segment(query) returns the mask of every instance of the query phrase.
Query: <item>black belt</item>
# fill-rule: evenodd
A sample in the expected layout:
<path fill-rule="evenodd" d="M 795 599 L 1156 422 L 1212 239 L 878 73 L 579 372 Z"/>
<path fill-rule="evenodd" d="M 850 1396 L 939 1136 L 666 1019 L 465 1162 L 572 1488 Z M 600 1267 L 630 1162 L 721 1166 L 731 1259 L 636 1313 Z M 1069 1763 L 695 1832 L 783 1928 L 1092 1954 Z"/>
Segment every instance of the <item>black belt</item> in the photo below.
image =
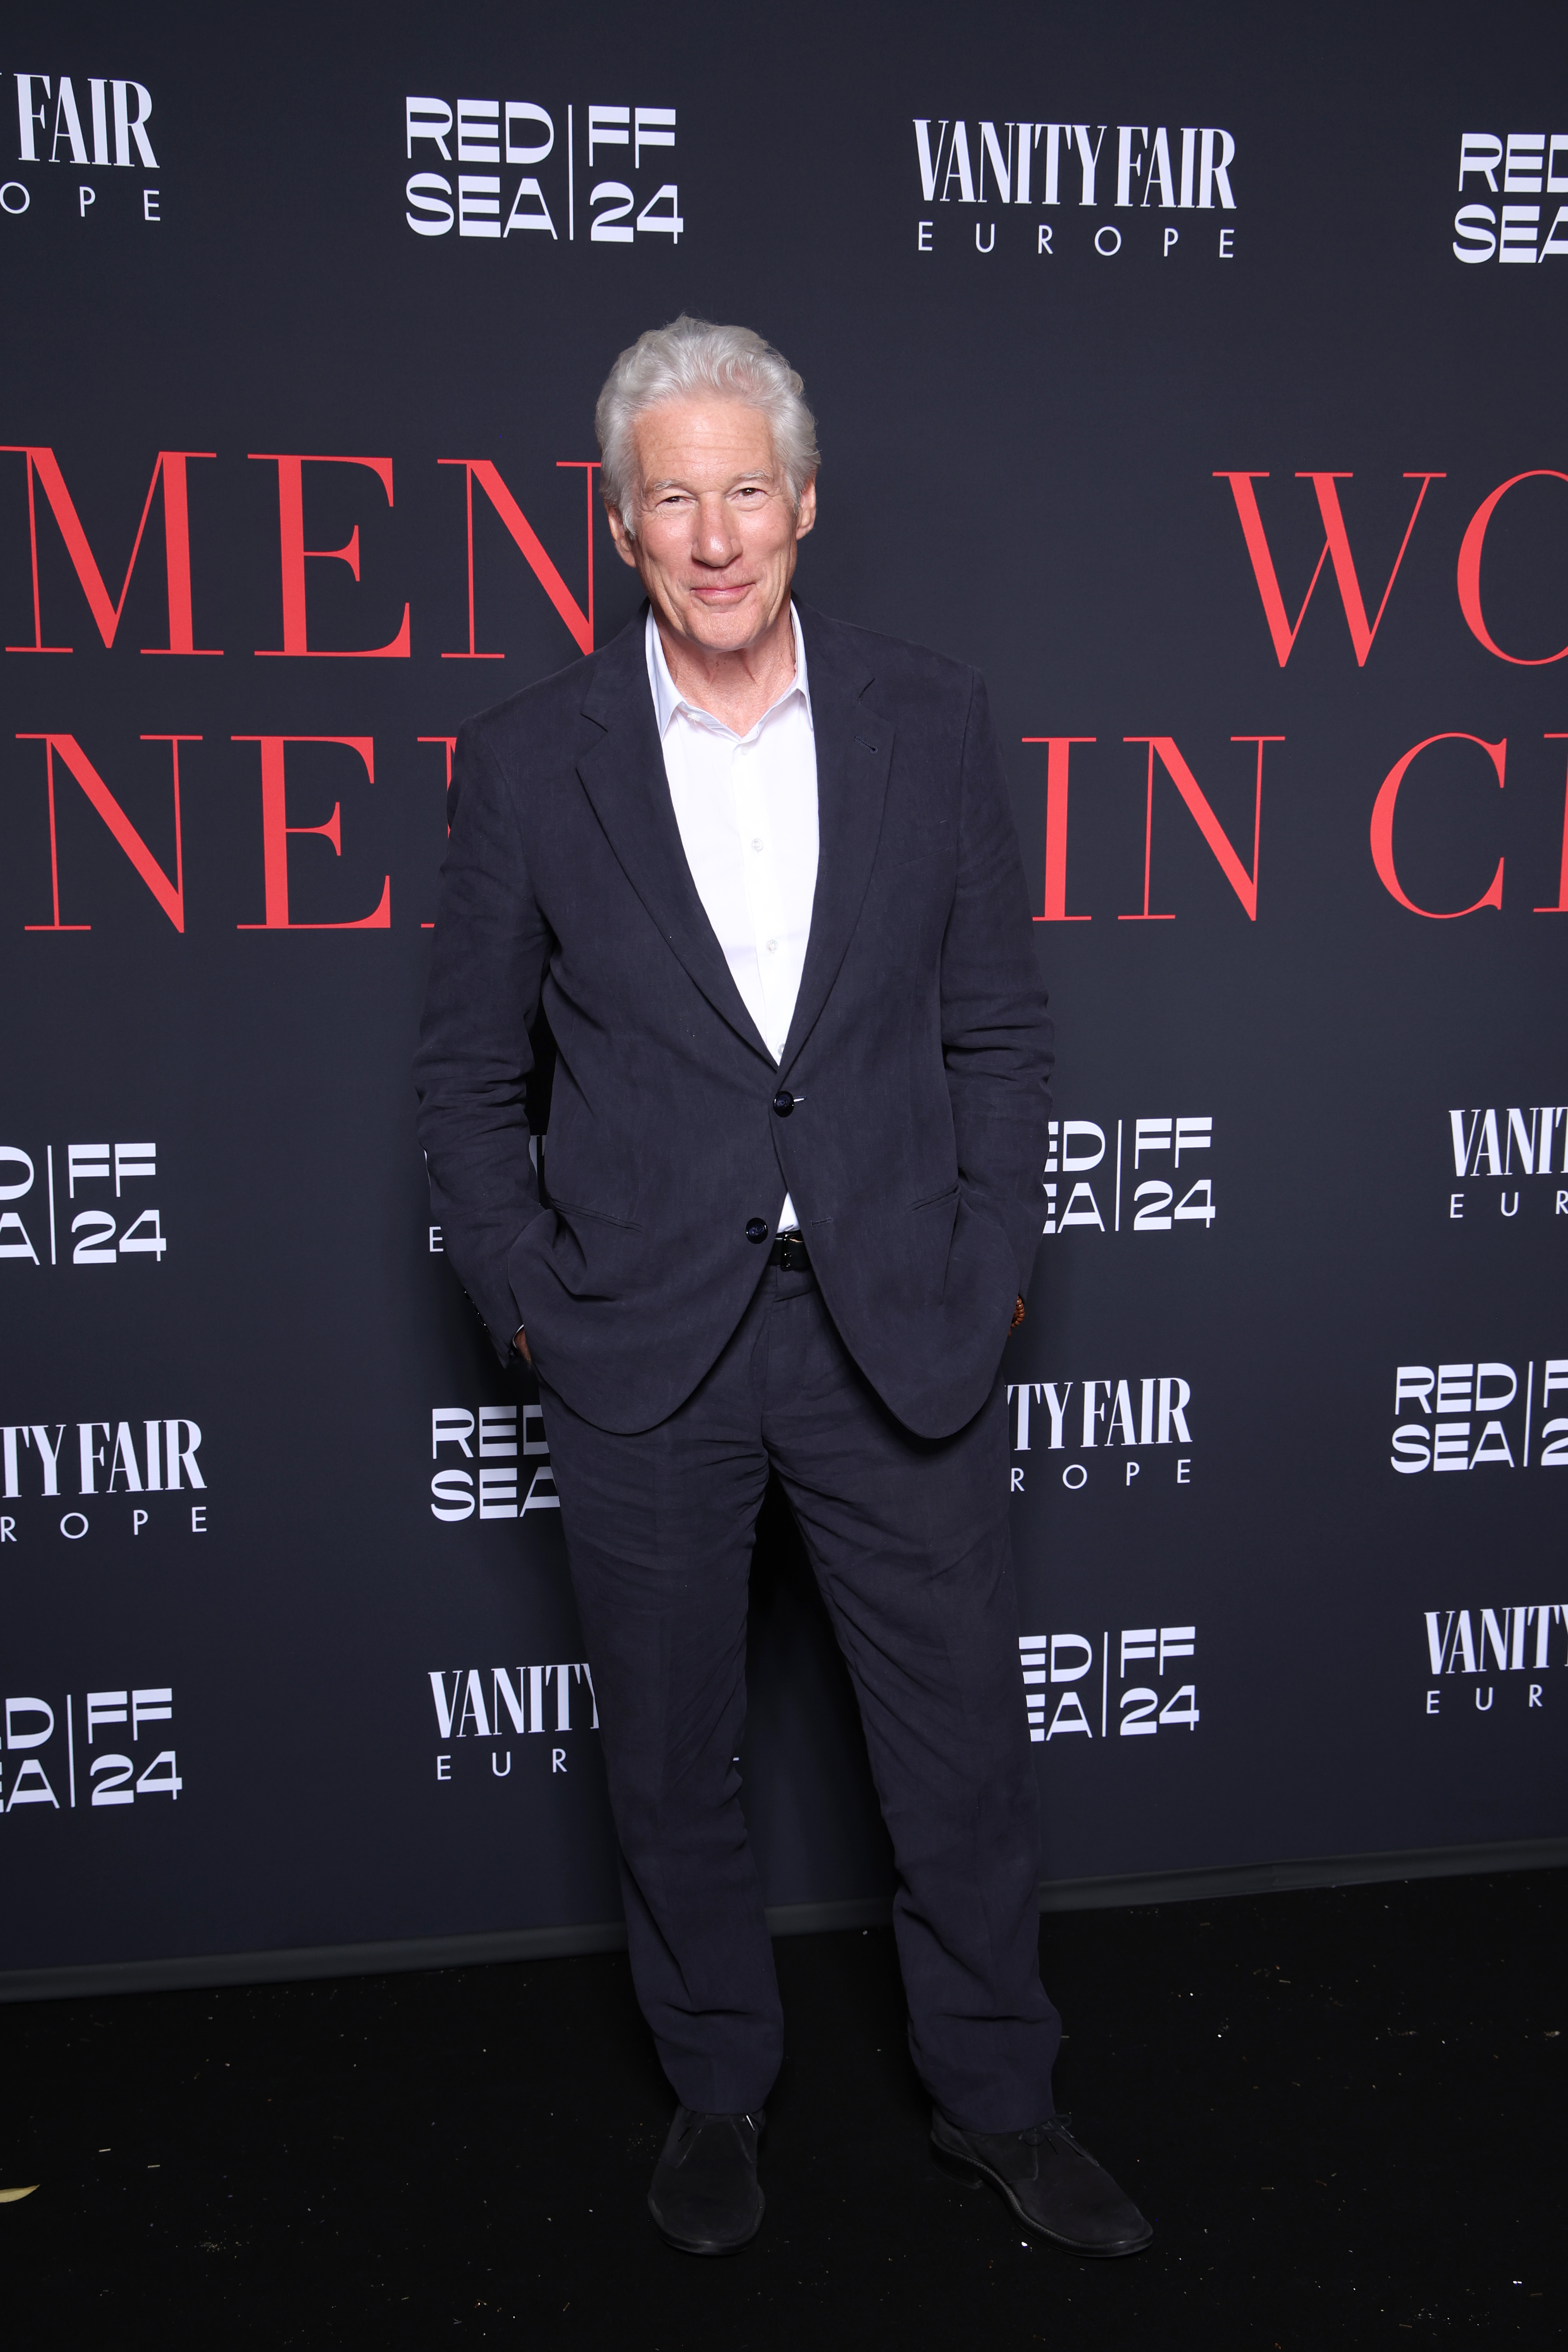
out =
<path fill-rule="evenodd" d="M 810 1257 L 803 1239 L 798 1232 L 793 1231 L 781 1234 L 775 1239 L 769 1253 L 767 1265 L 787 1272 L 809 1272 L 811 1268 Z"/>

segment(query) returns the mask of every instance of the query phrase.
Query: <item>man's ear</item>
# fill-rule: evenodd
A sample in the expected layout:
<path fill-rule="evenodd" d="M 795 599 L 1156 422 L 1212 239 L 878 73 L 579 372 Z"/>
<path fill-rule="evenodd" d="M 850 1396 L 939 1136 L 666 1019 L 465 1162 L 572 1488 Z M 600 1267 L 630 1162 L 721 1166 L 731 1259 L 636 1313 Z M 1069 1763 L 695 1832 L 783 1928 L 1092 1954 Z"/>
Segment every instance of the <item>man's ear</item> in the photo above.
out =
<path fill-rule="evenodd" d="M 797 515 L 795 535 L 797 541 L 805 537 L 814 529 L 816 517 L 816 478 L 815 473 L 803 487 Z"/>
<path fill-rule="evenodd" d="M 622 561 L 630 567 L 636 569 L 637 562 L 637 543 L 626 529 L 619 511 L 612 505 L 606 504 L 605 512 L 614 544 Z"/>

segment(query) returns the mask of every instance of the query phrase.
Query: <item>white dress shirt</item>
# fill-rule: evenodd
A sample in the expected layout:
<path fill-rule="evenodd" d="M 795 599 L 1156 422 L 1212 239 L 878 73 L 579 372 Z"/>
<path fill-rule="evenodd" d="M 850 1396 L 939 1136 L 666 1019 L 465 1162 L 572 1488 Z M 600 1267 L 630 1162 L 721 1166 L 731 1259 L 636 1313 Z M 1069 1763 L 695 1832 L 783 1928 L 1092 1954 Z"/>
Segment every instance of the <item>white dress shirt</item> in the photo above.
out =
<path fill-rule="evenodd" d="M 795 1005 L 810 928 L 818 858 L 816 762 L 805 648 L 799 619 L 791 604 L 795 663 L 795 677 L 744 738 L 680 694 L 671 677 L 651 609 L 647 621 L 647 660 L 672 806 L 695 887 L 747 1010 L 775 1063 L 780 1062 Z M 787 1192 L 776 1223 L 780 1232 L 796 1226 L 797 1219 Z"/>

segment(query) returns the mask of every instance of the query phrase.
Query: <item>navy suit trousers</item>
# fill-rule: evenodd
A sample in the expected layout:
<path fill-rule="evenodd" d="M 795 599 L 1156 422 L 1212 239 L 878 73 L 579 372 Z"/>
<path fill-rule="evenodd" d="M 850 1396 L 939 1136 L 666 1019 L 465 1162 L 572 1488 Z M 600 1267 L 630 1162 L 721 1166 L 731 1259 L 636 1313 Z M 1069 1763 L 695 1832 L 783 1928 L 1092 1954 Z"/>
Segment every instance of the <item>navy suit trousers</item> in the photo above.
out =
<path fill-rule="evenodd" d="M 621 1864 L 634 1981 L 667 2074 L 684 2105 L 707 2113 L 754 2110 L 768 2097 L 782 2055 L 782 2018 L 774 1966 L 740 1796 L 748 1586 L 755 1523 L 771 1467 L 784 1485 L 853 1680 L 897 1871 L 894 1918 L 915 2068 L 936 2104 L 962 2128 L 1016 2132 L 1048 2116 L 1059 2022 L 1040 1982 L 1037 1955 L 1038 1828 L 1010 1554 L 1005 1385 L 952 1437 L 921 1440 L 892 1417 L 847 1352 L 810 1274 L 769 1269 L 728 1346 L 686 1403 L 653 1429 L 628 1434 L 603 1432 L 540 1384 L 573 1579 L 592 1664 Z"/>

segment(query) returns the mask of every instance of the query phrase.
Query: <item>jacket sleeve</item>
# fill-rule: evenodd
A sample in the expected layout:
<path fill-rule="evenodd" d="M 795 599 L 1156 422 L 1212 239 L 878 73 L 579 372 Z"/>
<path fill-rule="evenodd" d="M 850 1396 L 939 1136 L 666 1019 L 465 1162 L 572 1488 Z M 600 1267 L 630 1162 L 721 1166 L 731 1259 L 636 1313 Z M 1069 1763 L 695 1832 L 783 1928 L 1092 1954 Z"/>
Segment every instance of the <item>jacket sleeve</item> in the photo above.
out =
<path fill-rule="evenodd" d="M 487 1327 L 500 1360 L 509 1362 L 521 1314 L 508 1280 L 508 1257 L 527 1224 L 542 1211 L 531 1154 L 524 1088 L 535 1058 L 531 1045 L 552 939 L 532 891 L 510 790 L 493 751 L 471 724 L 458 735 L 447 805 L 449 834 L 415 1071 L 421 1141 L 426 1160 L 433 1216 L 442 1228 L 445 1251 Z"/>
<path fill-rule="evenodd" d="M 1041 1232 L 1054 1033 L 1039 973 L 1022 861 L 984 685 L 975 673 L 963 748 L 956 889 L 942 944 L 941 976 L 943 1053 L 955 1134 L 961 1187 L 969 1202 L 1001 1223 L 1015 1249 L 1020 1295 L 1027 1286 Z"/>

